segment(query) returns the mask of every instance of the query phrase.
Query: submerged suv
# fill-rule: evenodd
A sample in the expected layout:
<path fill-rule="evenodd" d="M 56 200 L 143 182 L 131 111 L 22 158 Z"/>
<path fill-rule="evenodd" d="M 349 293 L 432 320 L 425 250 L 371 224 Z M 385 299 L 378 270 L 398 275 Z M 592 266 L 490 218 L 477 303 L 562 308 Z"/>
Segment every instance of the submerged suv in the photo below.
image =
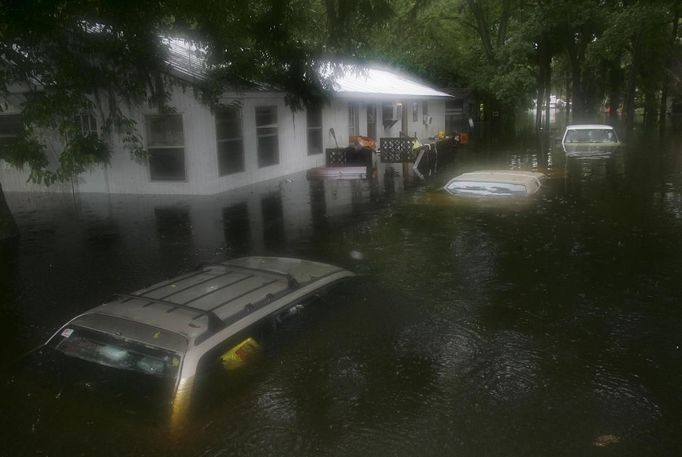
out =
<path fill-rule="evenodd" d="M 275 318 L 327 288 L 355 274 L 345 269 L 317 262 L 290 258 L 262 257 L 245 257 L 210 266 L 154 285 L 134 293 L 117 295 L 117 299 L 89 310 L 71 320 L 57 331 L 45 344 L 47 348 L 67 356 L 101 366 L 111 367 L 124 372 L 134 372 L 166 379 L 173 384 L 174 399 L 191 390 L 198 367 L 216 362 L 225 364 L 238 363 L 258 344 L 249 337 L 249 329 L 269 318 Z"/>

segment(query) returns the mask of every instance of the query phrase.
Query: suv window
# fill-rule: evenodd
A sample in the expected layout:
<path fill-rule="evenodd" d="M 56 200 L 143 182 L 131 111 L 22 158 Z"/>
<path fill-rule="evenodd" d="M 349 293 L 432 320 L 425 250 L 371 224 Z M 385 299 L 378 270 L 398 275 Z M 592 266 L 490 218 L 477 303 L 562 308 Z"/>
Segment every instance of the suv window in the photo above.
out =
<path fill-rule="evenodd" d="M 180 365 L 181 358 L 179 354 L 169 351 L 118 338 L 104 333 L 75 326 L 62 330 L 62 338 L 53 347 L 67 356 L 75 357 L 102 365 L 120 369 L 124 369 L 161 377 L 175 378 Z"/>
<path fill-rule="evenodd" d="M 226 339 L 205 353 L 201 358 L 197 367 L 197 375 L 205 376 L 217 370 L 223 372 L 233 368 L 224 359 L 224 355 L 246 341 L 251 340 L 254 344 L 248 344 L 240 353 L 247 357 L 252 357 L 251 348 L 260 344 L 272 327 L 272 320 L 267 318 L 262 321 L 258 322 L 241 332 Z"/>

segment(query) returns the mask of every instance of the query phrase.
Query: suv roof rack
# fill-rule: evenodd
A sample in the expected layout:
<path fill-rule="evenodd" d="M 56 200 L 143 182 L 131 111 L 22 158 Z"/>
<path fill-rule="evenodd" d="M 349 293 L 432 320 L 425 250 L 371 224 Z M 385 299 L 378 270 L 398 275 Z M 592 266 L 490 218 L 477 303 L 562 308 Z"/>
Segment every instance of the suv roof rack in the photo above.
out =
<path fill-rule="evenodd" d="M 257 272 L 261 274 L 270 275 L 281 277 L 286 279 L 288 288 L 293 289 L 298 288 L 300 285 L 298 281 L 294 278 L 292 274 L 279 271 L 275 270 L 265 269 L 261 269 L 253 267 L 232 264 L 228 262 L 224 262 L 226 263 L 211 266 L 221 266 L 225 268 L 229 267 L 235 269 L 239 270 L 239 269 L 253 272 Z"/>
<path fill-rule="evenodd" d="M 224 322 L 217 316 L 213 310 L 207 310 L 173 302 L 149 297 L 143 295 L 131 294 L 125 294 L 117 293 L 114 295 L 127 300 L 137 299 L 145 301 L 149 303 L 155 303 L 165 305 L 174 308 L 169 310 L 169 312 L 176 308 L 185 310 L 197 313 L 197 315 L 192 319 L 196 319 L 205 316 L 208 318 L 208 332 L 213 333 L 225 327 Z"/>

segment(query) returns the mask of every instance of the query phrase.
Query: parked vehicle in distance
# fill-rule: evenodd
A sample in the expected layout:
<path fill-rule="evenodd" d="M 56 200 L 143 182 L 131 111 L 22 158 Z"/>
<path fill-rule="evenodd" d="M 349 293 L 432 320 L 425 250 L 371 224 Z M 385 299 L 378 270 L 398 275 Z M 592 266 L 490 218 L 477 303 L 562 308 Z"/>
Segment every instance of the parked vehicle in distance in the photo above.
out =
<path fill-rule="evenodd" d="M 562 144 L 566 145 L 593 144 L 619 144 L 619 140 L 614 128 L 610 125 L 598 124 L 580 124 L 576 125 L 570 125 L 566 127 L 562 140 Z"/>
<path fill-rule="evenodd" d="M 535 194 L 540 188 L 545 177 L 543 173 L 538 172 L 514 170 L 483 170 L 472 172 L 464 173 L 450 180 L 443 188 L 449 193 L 455 195 L 487 196 L 492 197 L 506 197 L 517 196 L 525 197 Z"/>
<path fill-rule="evenodd" d="M 562 140 L 562 146 L 567 156 L 572 157 L 596 158 L 610 156 L 613 152 L 621 143 L 614 128 L 610 125 L 598 124 L 579 124 L 577 125 L 570 125 L 566 127 Z"/>
<path fill-rule="evenodd" d="M 175 401 L 180 393 L 190 393 L 197 372 L 209 366 L 235 367 L 240 365 L 259 346 L 250 333 L 251 329 L 271 318 L 278 318 L 305 301 L 354 274 L 342 268 L 308 260 L 273 257 L 245 257 L 205 267 L 132 293 L 117 295 L 117 299 L 91 309 L 72 319 L 58 330 L 41 349 L 70 359 L 77 358 L 90 364 L 144 376 L 167 379 Z"/>

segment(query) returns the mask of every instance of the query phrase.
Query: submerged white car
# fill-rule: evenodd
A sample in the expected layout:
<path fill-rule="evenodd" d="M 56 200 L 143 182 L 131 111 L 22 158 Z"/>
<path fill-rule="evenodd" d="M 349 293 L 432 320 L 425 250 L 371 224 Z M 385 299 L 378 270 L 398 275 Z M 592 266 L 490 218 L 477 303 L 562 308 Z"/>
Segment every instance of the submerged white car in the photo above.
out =
<path fill-rule="evenodd" d="M 444 190 L 453 195 L 492 196 L 519 196 L 523 197 L 535 194 L 540 188 L 545 177 L 543 173 L 538 172 L 514 170 L 483 170 L 473 172 L 465 173 L 452 179 L 444 186 Z"/>
<path fill-rule="evenodd" d="M 181 393 L 190 392 L 196 374 L 212 366 L 230 367 L 238 364 L 258 347 L 252 336 L 254 327 L 271 318 L 277 318 L 341 281 L 355 275 L 348 270 L 319 262 L 289 258 L 267 257 L 245 257 L 206 267 L 129 294 L 119 294 L 115 300 L 91 309 L 67 322 L 47 341 L 41 351 L 46 351 L 70 360 L 77 359 L 89 365 L 112 370 L 111 375 L 124 372 L 147 378 L 165 379 L 174 400 Z"/>
<path fill-rule="evenodd" d="M 602 124 L 580 124 L 576 125 L 570 125 L 566 127 L 562 140 L 562 145 L 598 144 L 603 145 L 615 145 L 620 143 L 620 142 L 613 126 Z"/>
<path fill-rule="evenodd" d="M 612 126 L 601 124 L 579 124 L 577 125 L 570 125 L 566 127 L 562 140 L 562 146 L 567 156 L 584 157 L 595 157 L 610 156 L 616 148 L 622 144 L 619 139 L 615 130 Z"/>
<path fill-rule="evenodd" d="M 609 157 L 622 145 L 615 130 L 612 126 L 603 124 L 579 124 L 567 126 L 562 139 L 561 144 L 567 157 L 581 158 L 586 159 L 597 159 Z"/>

